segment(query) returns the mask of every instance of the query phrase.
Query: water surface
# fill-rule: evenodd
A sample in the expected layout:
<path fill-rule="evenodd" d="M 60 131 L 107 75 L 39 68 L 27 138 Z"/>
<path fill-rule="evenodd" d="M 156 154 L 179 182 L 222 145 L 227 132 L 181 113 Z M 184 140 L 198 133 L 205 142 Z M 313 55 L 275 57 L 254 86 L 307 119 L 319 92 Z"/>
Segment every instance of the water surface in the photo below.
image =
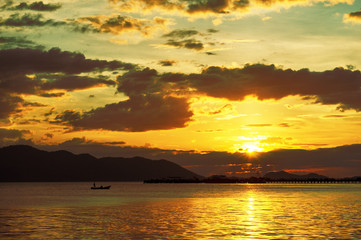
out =
<path fill-rule="evenodd" d="M 91 183 L 0 183 L 0 239 L 361 239 L 361 184 L 152 184 L 113 182 L 110 190 L 90 190 Z"/>

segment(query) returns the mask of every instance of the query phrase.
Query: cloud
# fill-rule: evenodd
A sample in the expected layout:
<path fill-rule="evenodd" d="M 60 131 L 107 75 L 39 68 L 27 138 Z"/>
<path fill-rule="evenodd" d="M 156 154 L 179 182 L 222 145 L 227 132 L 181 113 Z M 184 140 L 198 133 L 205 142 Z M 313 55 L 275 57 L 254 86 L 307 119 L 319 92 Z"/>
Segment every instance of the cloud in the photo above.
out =
<path fill-rule="evenodd" d="M 190 122 L 193 113 L 188 110 L 189 107 L 186 99 L 167 96 L 151 95 L 144 96 L 136 95 L 125 101 L 117 103 L 109 104 L 91 111 L 85 113 L 81 115 L 77 112 L 71 111 L 64 112 L 62 115 L 58 115 L 57 119 L 64 123 L 68 123 L 77 129 L 104 129 L 117 131 L 140 132 L 144 131 L 169 129 L 186 127 L 186 123 Z"/>
<path fill-rule="evenodd" d="M 44 20 L 43 19 L 43 15 L 41 14 L 31 14 L 27 13 L 22 15 L 15 13 L 11 15 L 6 19 L 0 19 L 0 26 L 17 27 L 22 27 L 27 26 L 25 27 L 30 27 L 37 26 L 35 27 L 48 26 L 55 26 L 63 25 L 67 24 L 65 22 L 50 20 L 52 19 Z"/>
<path fill-rule="evenodd" d="M 243 100 L 246 95 L 256 95 L 260 100 L 269 99 L 280 99 L 292 95 L 297 95 L 307 97 L 311 96 L 315 98 L 315 103 L 328 104 L 337 104 L 340 111 L 351 109 L 361 112 L 361 75 L 360 71 L 354 71 L 338 68 L 321 72 L 311 72 L 307 69 L 295 70 L 278 68 L 273 65 L 255 64 L 247 65 L 242 68 L 233 68 L 211 67 L 204 69 L 202 73 L 198 74 L 189 74 L 188 81 L 191 87 L 198 89 L 198 91 L 205 93 L 210 96 L 218 98 L 226 98 L 230 100 Z"/>
<path fill-rule="evenodd" d="M 110 0 L 111 3 L 115 4 L 120 10 L 129 12 L 141 9 L 150 10 L 157 8 L 167 11 L 174 10 L 181 12 L 185 14 L 192 15 L 199 13 L 203 13 L 224 14 L 236 9 L 247 7 L 249 2 L 246 0 L 239 1 L 241 0 L 232 1 L 234 0 L 190 0 L 182 1 L 178 0 L 174 1 L 163 0 L 151 1 L 142 0 L 138 1 L 134 0 Z"/>
<path fill-rule="evenodd" d="M 344 115 L 334 114 L 332 115 L 326 115 L 322 117 L 324 118 L 345 118 L 348 116 Z"/>
<path fill-rule="evenodd" d="M 22 130 L 10 129 L 0 128 L 0 146 L 4 146 L 14 144 L 29 144 L 33 143 L 29 140 L 27 140 L 25 139 L 26 135 L 30 135 L 31 134 L 30 131 L 26 130 Z"/>
<path fill-rule="evenodd" d="M 117 91 L 123 93 L 128 96 L 128 100 L 123 101 L 106 105 L 90 111 L 82 113 L 71 110 L 66 111 L 56 117 L 55 122 L 59 124 L 67 124 L 73 126 L 74 130 L 91 129 L 103 129 L 117 131 L 140 132 L 154 130 L 161 130 L 177 128 L 183 128 L 192 120 L 193 112 L 189 110 L 190 106 L 186 97 L 180 95 L 176 96 L 172 95 L 174 91 L 178 91 L 179 89 L 172 89 L 171 83 L 177 82 L 177 78 L 181 79 L 183 75 L 179 74 L 168 74 L 160 75 L 153 69 L 146 68 L 141 70 L 133 70 L 128 72 L 117 78 Z M 172 78 L 166 78 L 168 75 Z"/>
<path fill-rule="evenodd" d="M 156 70 L 147 68 L 140 70 L 136 70 L 130 71 L 117 78 L 118 86 L 117 90 L 126 94 L 129 96 L 141 95 L 153 93 L 162 92 L 164 84 L 158 80 L 158 74 Z"/>
<path fill-rule="evenodd" d="M 130 99 L 118 103 L 110 104 L 92 111 L 80 114 L 70 121 L 66 121 L 66 118 L 58 118 L 59 122 L 63 121 L 78 129 L 103 129 L 121 131 L 144 131 L 185 127 L 190 120 L 193 114 L 189 109 L 188 99 L 191 94 L 204 94 L 217 98 L 223 98 L 234 101 L 241 101 L 248 95 L 253 95 L 262 100 L 269 99 L 279 99 L 289 96 L 300 96 L 305 99 L 312 100 L 314 104 L 336 104 L 338 110 L 343 111 L 350 109 L 361 111 L 361 72 L 338 68 L 322 72 L 311 72 L 307 69 L 295 70 L 278 68 L 273 65 L 254 64 L 238 68 L 207 67 L 199 74 L 164 73 L 160 75 L 156 70 L 147 68 L 131 70 L 117 78 L 117 91 L 126 94 Z M 268 127 L 272 124 L 249 124 L 248 127 Z M 230 104 L 212 113 L 215 114 L 229 110 Z M 276 126 L 285 127 L 290 127 L 289 123 L 282 123 Z M 169 107 L 173 104 L 174 108 Z"/>
<path fill-rule="evenodd" d="M 49 98 L 57 97 L 61 97 L 66 94 L 62 92 L 57 92 L 59 93 L 42 93 L 38 96 Z"/>
<path fill-rule="evenodd" d="M 66 51 L 62 51 L 58 48 L 52 48 L 51 50 L 45 51 L 38 49 L 14 49 L 0 50 L 0 71 L 5 74 L 11 74 L 20 73 L 24 74 L 39 73 L 55 73 L 62 72 L 68 74 L 75 74 L 87 72 L 124 69 L 122 70 L 129 70 L 135 67 L 135 65 L 118 61 L 110 61 L 86 59 L 84 55 L 80 53 Z"/>
<path fill-rule="evenodd" d="M 177 62 L 173 60 L 161 60 L 160 62 L 159 60 L 159 65 L 164 66 L 172 66 Z"/>
<path fill-rule="evenodd" d="M 214 29 L 210 28 L 212 29 L 208 29 L 207 32 L 212 33 L 216 33 L 220 31 L 215 29 Z"/>
<path fill-rule="evenodd" d="M 24 101 L 21 97 L 15 96 L 12 95 L 7 92 L 0 89 L 0 119 L 5 119 L 10 115 L 17 112 L 17 110 L 24 102 Z"/>
<path fill-rule="evenodd" d="M 204 49 L 205 45 L 202 41 L 205 41 L 205 39 L 209 40 L 209 36 L 217 31 L 213 29 L 209 29 L 207 32 L 209 33 L 202 33 L 198 31 L 194 30 L 181 29 L 177 29 L 170 32 L 161 36 L 164 38 L 168 38 L 167 42 L 163 45 L 179 48 L 184 48 L 199 51 Z M 210 45 L 214 45 L 217 43 L 211 42 L 206 43 Z M 204 39 L 201 40 L 195 39 L 196 36 L 197 36 Z M 207 53 L 206 54 L 210 55 L 213 53 Z"/>
<path fill-rule="evenodd" d="M 360 11 L 354 12 L 347 14 L 344 15 L 343 21 L 347 23 L 350 22 L 350 23 L 361 24 L 361 9 Z"/>
<path fill-rule="evenodd" d="M 290 127 L 292 126 L 288 123 L 281 123 L 279 124 L 278 125 L 278 126 L 283 127 Z"/>
<path fill-rule="evenodd" d="M 226 112 L 231 111 L 233 110 L 233 106 L 230 104 L 226 104 L 219 109 L 215 111 L 209 112 L 210 115 L 214 115 Z"/>
<path fill-rule="evenodd" d="M 245 126 L 252 127 L 269 127 L 273 125 L 271 124 L 248 124 Z"/>
<path fill-rule="evenodd" d="M 8 8 L 10 10 L 25 10 L 42 11 L 54 11 L 60 8 L 61 8 L 61 4 L 53 4 L 49 3 L 49 4 L 44 3 L 41 1 L 37 2 L 33 2 L 29 4 L 25 2 L 22 2 L 20 3 L 16 6 Z"/>
<path fill-rule="evenodd" d="M 288 8 L 292 6 L 309 6 L 316 3 L 322 3 L 328 6 L 342 3 L 353 4 L 354 0 L 158 0 L 154 1 L 140 0 L 109 0 L 117 10 L 124 12 L 133 12 L 142 11 L 146 12 L 153 11 L 161 12 L 164 14 L 174 14 L 174 12 L 186 16 L 197 17 L 218 16 L 217 20 L 221 22 L 223 16 L 231 15 L 236 16 L 252 12 L 254 8 L 256 14 L 258 14 L 260 8 L 270 10 L 277 10 L 281 8 Z M 233 17 L 232 17 L 227 20 L 238 19 Z"/>
<path fill-rule="evenodd" d="M 177 29 L 179 30 L 174 30 L 168 33 L 163 35 L 162 37 L 171 38 L 176 38 L 181 39 L 194 36 L 200 34 L 198 31 L 194 30 L 185 30 Z"/>
<path fill-rule="evenodd" d="M 187 12 L 193 14 L 191 13 L 204 12 L 208 12 L 219 13 L 223 14 L 228 13 L 229 1 L 227 0 L 208 0 L 204 1 L 195 1 L 191 2 L 188 6 Z"/>
<path fill-rule="evenodd" d="M 95 78 L 84 76 L 67 76 L 49 75 L 50 81 L 49 80 L 46 82 L 42 84 L 42 90 L 48 90 L 61 89 L 70 91 L 89 88 L 102 85 L 115 85 L 115 82 L 111 80 L 108 80 L 108 78 L 100 76 L 99 78 Z M 60 93 L 53 93 L 52 97 L 54 96 L 56 97 L 62 94 Z M 51 96 L 50 94 L 47 96 Z M 44 96 L 45 98 L 45 95 L 41 95 Z"/>
<path fill-rule="evenodd" d="M 21 48 L 36 48 L 40 49 L 43 47 L 41 46 L 40 46 L 34 42 L 25 38 L 17 37 L 0 37 L 0 43 L 1 49 Z"/>
<path fill-rule="evenodd" d="M 78 23 L 87 23 L 91 25 L 82 25 L 76 28 L 77 31 L 85 32 L 89 31 L 93 32 L 106 33 L 110 33 L 114 35 L 118 35 L 126 31 L 136 31 L 142 33 L 145 37 L 151 34 L 155 31 L 160 29 L 164 29 L 169 22 L 165 18 L 156 17 L 151 20 L 133 18 L 119 15 L 114 17 L 100 16 L 86 17 L 80 18 L 75 21 Z"/>
<path fill-rule="evenodd" d="M 171 39 L 165 43 L 165 45 L 172 46 L 179 48 L 184 48 L 191 49 L 199 51 L 203 49 L 204 47 L 203 43 L 197 40 L 193 39 L 189 39 L 178 41 Z"/>
<path fill-rule="evenodd" d="M 10 49 L 0 50 L 0 72 L 2 73 L 0 77 L 0 118 L 6 118 L 11 114 L 16 112 L 25 103 L 20 94 L 28 94 L 38 95 L 44 97 L 59 97 L 65 94 L 63 92 L 53 93 L 47 92 L 54 89 L 69 91 L 89 88 L 101 85 L 115 85 L 114 81 L 102 76 L 95 77 L 85 76 L 79 76 L 75 74 L 94 73 L 105 71 L 124 70 L 134 69 L 135 65 L 118 61 L 93 60 L 85 58 L 83 54 L 65 51 L 55 48 L 46 51 L 39 49 L 18 49 Z"/>

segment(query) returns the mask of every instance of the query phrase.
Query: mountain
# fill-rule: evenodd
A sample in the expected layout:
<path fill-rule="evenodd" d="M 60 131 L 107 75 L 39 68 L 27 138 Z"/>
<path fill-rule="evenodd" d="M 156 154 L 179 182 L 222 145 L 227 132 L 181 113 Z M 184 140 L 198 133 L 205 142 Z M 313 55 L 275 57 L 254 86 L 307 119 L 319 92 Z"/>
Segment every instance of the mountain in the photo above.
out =
<path fill-rule="evenodd" d="M 280 171 L 278 172 L 270 172 L 264 175 L 264 178 L 274 180 L 307 180 L 324 179 L 328 179 L 328 177 L 321 175 L 320 175 L 313 173 L 302 175 L 292 174 L 284 171 Z"/>
<path fill-rule="evenodd" d="M 0 181 L 142 181 L 146 179 L 155 178 L 180 177 L 181 178 L 204 178 L 172 162 L 165 160 L 152 160 L 140 157 L 126 158 L 96 158 L 88 154 L 82 154 L 76 155 L 67 151 L 58 151 L 50 152 L 44 151 L 25 145 L 18 145 L 0 148 Z"/>

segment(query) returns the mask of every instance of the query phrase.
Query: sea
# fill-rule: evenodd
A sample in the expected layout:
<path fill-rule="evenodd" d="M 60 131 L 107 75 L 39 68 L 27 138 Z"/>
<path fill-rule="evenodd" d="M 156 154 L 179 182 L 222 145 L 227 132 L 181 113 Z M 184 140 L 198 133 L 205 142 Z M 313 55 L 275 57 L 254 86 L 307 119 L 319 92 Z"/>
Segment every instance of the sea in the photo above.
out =
<path fill-rule="evenodd" d="M 48 182 L 4 183 L 0 184 L 0 239 L 136 239 L 259 239 L 361 239 L 361 184 L 292 184 L 288 183 L 278 184 L 209 184 L 205 183 L 169 184 L 144 184 L 140 182 L 105 182 L 96 184 L 111 185 L 110 190 L 91 190 L 92 182 Z"/>

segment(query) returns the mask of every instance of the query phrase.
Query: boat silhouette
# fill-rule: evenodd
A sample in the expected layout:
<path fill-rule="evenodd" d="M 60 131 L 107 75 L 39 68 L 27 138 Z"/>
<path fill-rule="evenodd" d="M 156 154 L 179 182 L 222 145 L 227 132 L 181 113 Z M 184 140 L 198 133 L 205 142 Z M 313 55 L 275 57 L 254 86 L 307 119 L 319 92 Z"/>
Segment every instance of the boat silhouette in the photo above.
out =
<path fill-rule="evenodd" d="M 92 187 L 90 188 L 93 189 L 110 189 L 111 185 L 106 186 L 102 186 L 102 185 L 97 187 L 95 183 L 94 183 Z"/>

